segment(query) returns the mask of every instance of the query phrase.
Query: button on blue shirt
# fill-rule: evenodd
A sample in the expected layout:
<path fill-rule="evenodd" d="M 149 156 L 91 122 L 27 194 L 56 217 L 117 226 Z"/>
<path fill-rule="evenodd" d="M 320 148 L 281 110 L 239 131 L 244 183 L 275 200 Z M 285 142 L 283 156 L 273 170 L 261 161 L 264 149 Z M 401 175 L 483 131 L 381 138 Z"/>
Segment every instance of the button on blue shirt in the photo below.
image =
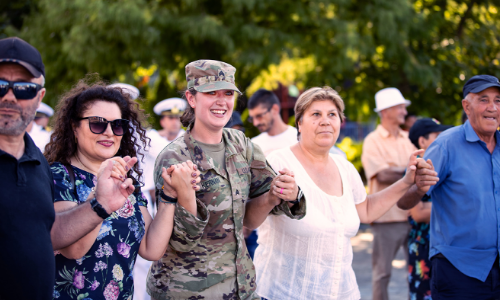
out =
<path fill-rule="evenodd" d="M 500 159 L 499 132 L 494 133 L 497 142 L 493 154 L 488 150 L 485 143 L 481 141 L 468 121 L 463 125 L 442 132 L 426 151 L 424 159 L 431 159 L 440 180 L 436 185 L 431 187 L 427 194 L 433 199 L 433 207 L 431 217 L 430 257 L 440 253 L 446 257 L 455 267 L 465 275 L 485 281 L 499 252 L 500 246 L 500 197 L 498 193 L 500 186 Z"/>

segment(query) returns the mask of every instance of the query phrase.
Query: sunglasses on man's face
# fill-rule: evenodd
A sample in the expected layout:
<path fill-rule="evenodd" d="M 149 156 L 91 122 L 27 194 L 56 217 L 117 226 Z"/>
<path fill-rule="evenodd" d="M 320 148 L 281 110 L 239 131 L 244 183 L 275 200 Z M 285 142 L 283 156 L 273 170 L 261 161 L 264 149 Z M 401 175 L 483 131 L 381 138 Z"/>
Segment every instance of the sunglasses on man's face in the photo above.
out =
<path fill-rule="evenodd" d="M 4 96 L 8 93 L 9 89 L 12 89 L 15 96 L 18 100 L 24 100 L 33 99 L 42 88 L 42 86 L 38 84 L 30 82 L 16 82 L 4 80 L 0 79 L 0 97 Z"/>
<path fill-rule="evenodd" d="M 117 119 L 112 121 L 108 121 L 107 119 L 100 117 L 94 116 L 89 117 L 81 118 L 78 120 L 88 119 L 89 123 L 89 128 L 92 133 L 97 134 L 101 134 L 105 132 L 108 126 L 108 123 L 111 124 L 111 128 L 115 136 L 122 136 L 128 128 L 129 121 L 124 119 Z"/>

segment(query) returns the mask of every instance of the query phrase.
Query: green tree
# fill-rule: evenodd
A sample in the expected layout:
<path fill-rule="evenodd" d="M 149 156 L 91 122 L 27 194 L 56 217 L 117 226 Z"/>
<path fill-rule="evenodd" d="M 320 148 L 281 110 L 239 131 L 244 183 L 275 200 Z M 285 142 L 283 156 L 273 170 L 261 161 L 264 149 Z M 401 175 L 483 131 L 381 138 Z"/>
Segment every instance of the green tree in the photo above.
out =
<path fill-rule="evenodd" d="M 475 74 L 484 73 L 500 76 L 498 68 L 500 57 L 498 34 L 500 23 L 498 16 L 499 0 L 452 1 L 448 0 L 376 0 L 360 1 L 337 0 L 333 1 L 305 0 L 284 1 L 263 0 L 37 0 L 25 14 L 21 27 L 5 22 L 9 27 L 4 31 L 11 35 L 19 35 L 40 49 L 47 69 L 48 102 L 54 104 L 58 96 L 86 74 L 95 71 L 108 81 L 120 80 L 139 86 L 147 99 L 145 106 L 148 112 L 157 101 L 170 96 L 176 96 L 185 84 L 183 68 L 187 62 L 202 58 L 207 58 L 227 61 L 237 68 L 237 83 L 244 90 L 264 71 L 284 58 L 314 60 L 314 66 L 296 77 L 302 87 L 329 85 L 337 89 L 346 102 L 346 113 L 351 119 L 363 121 L 373 117 L 374 95 L 379 89 L 390 86 L 398 87 L 413 103 L 410 108 L 417 113 L 435 117 L 449 123 L 455 122 L 460 111 L 461 88 L 465 80 Z M 155 70 L 144 75 L 137 70 L 151 70 L 152 65 Z"/>

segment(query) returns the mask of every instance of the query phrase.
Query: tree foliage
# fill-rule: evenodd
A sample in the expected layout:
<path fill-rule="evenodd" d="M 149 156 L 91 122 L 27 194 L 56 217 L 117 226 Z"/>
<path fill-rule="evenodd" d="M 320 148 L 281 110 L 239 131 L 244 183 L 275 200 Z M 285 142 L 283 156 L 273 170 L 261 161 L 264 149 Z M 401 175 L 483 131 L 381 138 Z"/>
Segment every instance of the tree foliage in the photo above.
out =
<path fill-rule="evenodd" d="M 298 64 L 289 72 L 296 72 L 297 76 L 284 75 L 284 81 L 294 78 L 301 87 L 329 85 L 337 89 L 346 102 L 346 114 L 353 120 L 366 120 L 373 116 L 374 95 L 379 89 L 391 86 L 398 87 L 413 103 L 410 109 L 415 112 L 455 123 L 461 110 L 461 88 L 465 80 L 476 74 L 485 73 L 499 76 L 500 47 L 499 42 L 499 0 L 452 1 L 448 0 L 338 0 L 330 1 L 308 0 L 281 1 L 271 0 L 32 0 L 30 8 L 14 8 L 25 15 L 21 26 L 4 17 L 0 22 L 8 35 L 17 35 L 27 40 L 39 49 L 46 65 L 49 103 L 54 104 L 58 95 L 89 73 L 96 72 L 109 81 L 124 81 L 137 85 L 147 97 L 146 107 L 149 112 L 157 101 L 170 96 L 176 96 L 185 84 L 184 69 L 185 64 L 196 59 L 207 58 L 225 61 L 237 67 L 237 83 L 243 90 L 252 85 L 252 91 L 258 84 L 252 82 L 282 62 L 289 64 L 295 60 Z"/>

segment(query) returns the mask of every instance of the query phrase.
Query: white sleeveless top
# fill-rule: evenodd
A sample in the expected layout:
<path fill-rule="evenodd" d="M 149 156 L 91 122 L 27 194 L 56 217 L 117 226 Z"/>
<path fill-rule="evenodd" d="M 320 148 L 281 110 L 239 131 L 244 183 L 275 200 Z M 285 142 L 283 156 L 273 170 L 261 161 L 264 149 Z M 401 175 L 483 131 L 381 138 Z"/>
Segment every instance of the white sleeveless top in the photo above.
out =
<path fill-rule="evenodd" d="M 306 196 L 306 216 L 301 220 L 293 220 L 284 216 L 269 215 L 266 220 L 259 228 L 258 246 L 255 253 L 254 263 L 257 275 L 257 294 L 270 300 L 291 299 L 317 300 L 324 299 L 361 299 L 352 265 L 353 254 L 350 238 L 356 235 L 360 222 L 355 205 L 366 200 L 366 191 L 357 170 L 350 162 L 338 155 L 330 154 L 340 172 L 343 188 L 343 195 L 339 197 L 328 195 L 315 184 L 289 148 L 285 148 L 274 152 L 266 158 L 276 172 L 286 167 L 294 172 L 296 181 Z"/>

